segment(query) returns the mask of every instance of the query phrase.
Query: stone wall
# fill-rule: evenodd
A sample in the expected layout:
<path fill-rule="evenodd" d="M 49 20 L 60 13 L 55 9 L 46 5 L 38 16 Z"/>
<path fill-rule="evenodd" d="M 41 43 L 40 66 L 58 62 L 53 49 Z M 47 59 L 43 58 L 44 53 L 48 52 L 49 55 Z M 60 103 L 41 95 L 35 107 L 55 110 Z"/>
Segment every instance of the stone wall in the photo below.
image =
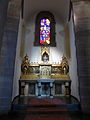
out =
<path fill-rule="evenodd" d="M 73 1 L 73 5 L 74 19 L 75 32 L 76 42 L 76 46 L 77 58 L 78 70 L 79 86 L 79 92 L 80 96 L 81 108 L 82 108 L 83 112 L 88 113 L 90 113 L 90 1 L 88 0 L 81 0 L 83 1 L 79 0 L 80 1 L 76 0 L 71 0 Z"/>
<path fill-rule="evenodd" d="M 15 0 L 13 0 L 9 2 L 7 13 L 7 17 L 3 33 L 2 42 L 1 52 L 0 57 L 0 112 L 5 112 L 9 110 L 10 110 L 11 106 L 12 94 L 13 78 L 14 74 L 14 67 L 15 63 L 16 49 L 17 42 L 18 30 L 19 20 L 20 8 L 20 4 L 21 6 L 20 0 L 19 1 Z M 3 0 L 5 4 L 6 1 L 7 0 Z M 2 18 L 5 19 L 5 18 L 6 17 Z M 4 7 L 3 4 L 2 6 Z M 3 14 L 3 11 L 2 12 Z M 17 13 L 19 14 L 16 14 Z"/>
<path fill-rule="evenodd" d="M 2 38 L 3 32 L 4 28 L 3 30 L 5 24 L 7 12 L 8 2 L 10 0 L 0 0 L 0 49 L 1 51 Z"/>

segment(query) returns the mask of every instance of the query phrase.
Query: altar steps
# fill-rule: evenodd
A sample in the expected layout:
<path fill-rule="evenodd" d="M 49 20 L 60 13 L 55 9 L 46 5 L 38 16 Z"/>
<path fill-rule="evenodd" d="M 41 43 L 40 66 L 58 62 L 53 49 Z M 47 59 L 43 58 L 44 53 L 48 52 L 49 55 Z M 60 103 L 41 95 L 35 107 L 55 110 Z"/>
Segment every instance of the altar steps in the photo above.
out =
<path fill-rule="evenodd" d="M 38 98 L 22 97 L 18 98 L 18 97 L 13 101 L 12 106 L 12 110 L 16 112 L 22 113 L 25 114 L 23 113 L 27 114 L 25 113 L 30 114 L 51 114 L 49 113 L 53 114 L 56 113 L 60 113 L 75 112 L 80 112 L 80 105 L 79 103 L 75 98 L 71 97 L 70 98 L 66 97 L 48 98 Z"/>

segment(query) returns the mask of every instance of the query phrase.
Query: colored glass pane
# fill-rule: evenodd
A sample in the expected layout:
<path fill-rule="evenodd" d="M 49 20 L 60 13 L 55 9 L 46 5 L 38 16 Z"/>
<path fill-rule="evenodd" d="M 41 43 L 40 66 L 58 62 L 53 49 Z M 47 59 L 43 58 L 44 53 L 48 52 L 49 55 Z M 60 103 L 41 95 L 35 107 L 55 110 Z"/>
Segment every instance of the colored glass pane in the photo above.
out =
<path fill-rule="evenodd" d="M 48 19 L 41 19 L 40 24 L 40 44 L 50 44 L 50 20 Z"/>

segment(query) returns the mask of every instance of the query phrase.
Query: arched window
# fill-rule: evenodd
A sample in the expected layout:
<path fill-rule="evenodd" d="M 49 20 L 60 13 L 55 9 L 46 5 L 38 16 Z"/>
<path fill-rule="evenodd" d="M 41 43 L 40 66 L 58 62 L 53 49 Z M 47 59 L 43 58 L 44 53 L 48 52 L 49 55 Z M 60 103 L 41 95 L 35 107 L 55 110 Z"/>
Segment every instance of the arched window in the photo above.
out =
<path fill-rule="evenodd" d="M 55 37 L 55 20 L 53 15 L 51 15 L 53 14 L 47 11 L 42 11 L 44 12 L 40 12 L 36 17 L 36 21 L 35 32 L 35 38 L 34 45 L 37 46 L 44 46 L 42 45 L 47 46 L 56 46 Z"/>

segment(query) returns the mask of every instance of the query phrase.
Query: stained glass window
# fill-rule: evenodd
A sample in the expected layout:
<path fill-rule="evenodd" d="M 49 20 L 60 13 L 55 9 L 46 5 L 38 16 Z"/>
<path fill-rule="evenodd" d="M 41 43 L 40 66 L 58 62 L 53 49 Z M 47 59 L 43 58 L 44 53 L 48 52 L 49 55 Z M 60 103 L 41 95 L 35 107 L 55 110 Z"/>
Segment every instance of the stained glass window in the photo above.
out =
<path fill-rule="evenodd" d="M 37 14 L 35 24 L 35 37 L 34 46 L 44 46 L 42 45 L 47 46 L 57 47 L 56 46 L 56 39 L 55 34 L 56 36 L 55 31 L 55 20 L 53 14 L 48 11 L 41 11 L 41 12 Z"/>
<path fill-rule="evenodd" d="M 50 44 L 50 20 L 46 18 L 47 19 L 43 18 L 45 19 L 41 19 L 40 24 L 40 44 Z"/>

